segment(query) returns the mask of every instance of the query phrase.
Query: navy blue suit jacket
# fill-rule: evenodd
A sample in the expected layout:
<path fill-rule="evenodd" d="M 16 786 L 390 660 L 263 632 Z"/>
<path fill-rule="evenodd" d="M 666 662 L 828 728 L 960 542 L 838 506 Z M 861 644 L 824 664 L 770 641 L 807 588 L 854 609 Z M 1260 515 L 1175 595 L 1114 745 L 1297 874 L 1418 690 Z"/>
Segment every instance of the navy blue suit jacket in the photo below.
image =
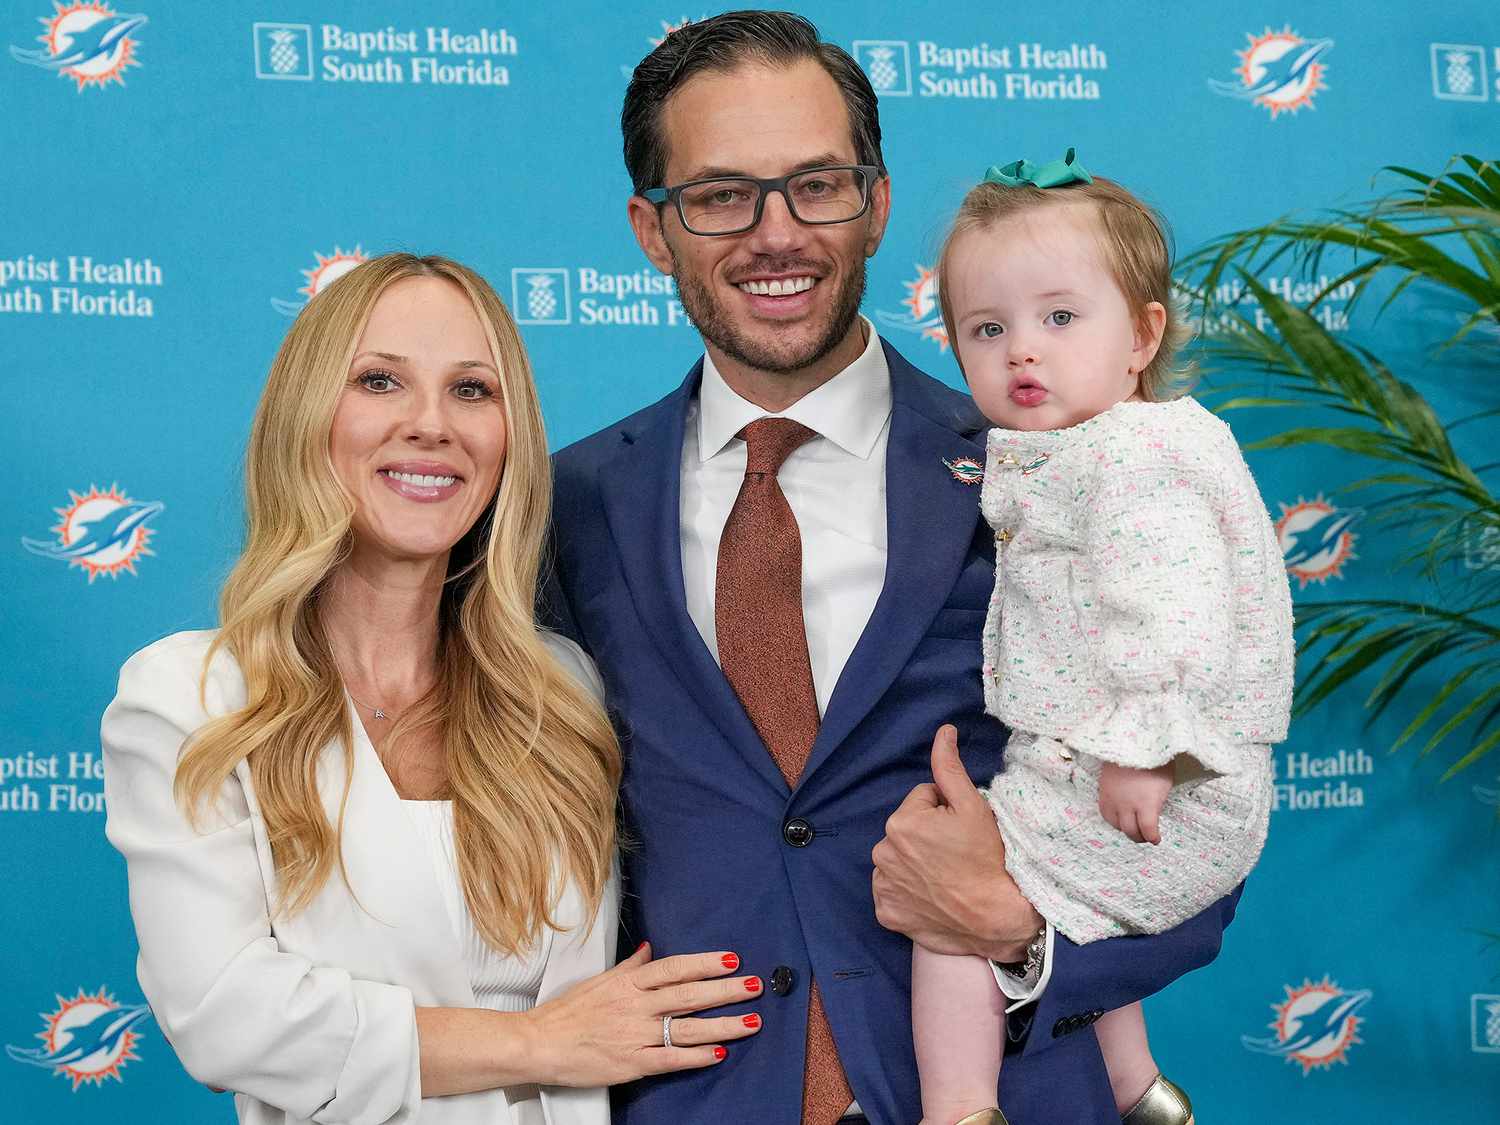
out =
<path fill-rule="evenodd" d="M 811 756 L 796 787 L 788 787 L 689 616 L 684 597 L 679 524 L 680 469 L 685 417 L 701 376 L 701 362 L 666 399 L 555 454 L 554 574 L 548 599 L 555 622 L 597 661 L 627 756 L 622 798 L 630 844 L 624 854 L 624 943 L 650 939 L 657 956 L 717 949 L 738 950 L 745 972 L 791 980 L 785 996 L 768 989 L 752 1004 L 765 1018 L 760 1035 L 731 1045 L 722 1065 L 620 1086 L 613 1101 L 618 1125 L 700 1122 L 798 1125 L 809 975 L 819 979 L 843 1064 L 860 1106 L 879 1125 L 909 1125 L 921 1117 L 909 1011 L 910 942 L 877 924 L 871 897 L 872 851 L 887 818 L 912 787 L 930 780 L 928 753 L 937 727 L 954 722 L 966 765 L 976 782 L 987 782 L 1000 766 L 1005 731 L 982 710 L 980 635 L 993 582 L 993 537 L 979 515 L 979 488 L 956 481 L 943 459 L 984 459 L 984 422 L 969 398 L 920 373 L 885 342 L 894 395 L 887 460 L 888 561 L 884 589 L 829 701 Z M 1237 895 L 1168 933 L 1077 946 L 1058 936 L 1051 981 L 1041 1000 L 1011 1017 L 1000 1103 L 1014 1125 L 1118 1125 L 1092 1022 L 1102 1012 L 1148 995 L 1216 956 Z M 813 825 L 812 843 L 794 848 L 783 837 L 783 824 L 795 816 Z"/>

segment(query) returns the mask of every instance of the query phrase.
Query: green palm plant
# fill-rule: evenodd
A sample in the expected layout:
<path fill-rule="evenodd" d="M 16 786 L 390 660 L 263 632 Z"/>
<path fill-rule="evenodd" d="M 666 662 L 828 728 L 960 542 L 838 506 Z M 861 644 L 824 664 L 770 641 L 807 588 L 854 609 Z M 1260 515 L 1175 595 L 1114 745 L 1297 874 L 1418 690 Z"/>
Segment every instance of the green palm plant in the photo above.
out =
<path fill-rule="evenodd" d="M 1366 672 L 1376 678 L 1364 701 L 1370 721 L 1393 707 L 1411 716 L 1391 749 L 1425 735 L 1420 755 L 1446 751 L 1445 780 L 1500 746 L 1500 570 L 1457 566 L 1475 544 L 1500 548 L 1500 506 L 1484 477 L 1500 463 L 1472 465 L 1455 450 L 1449 435 L 1498 411 L 1441 420 L 1423 396 L 1368 349 L 1330 332 L 1320 314 L 1334 294 L 1347 301 L 1346 311 L 1379 298 L 1376 316 L 1414 295 L 1457 314 L 1427 345 L 1470 368 L 1500 369 L 1500 169 L 1496 163 L 1464 154 L 1434 177 L 1402 166 L 1383 170 L 1407 182 L 1400 191 L 1309 219 L 1289 217 L 1217 239 L 1183 262 L 1182 284 L 1202 304 L 1205 328 L 1200 356 L 1209 400 L 1216 410 L 1260 408 L 1294 411 L 1295 423 L 1247 448 L 1329 447 L 1367 462 L 1370 472 L 1339 491 L 1361 495 L 1368 525 L 1403 534 L 1411 546 L 1396 562 L 1416 591 L 1408 599 L 1351 599 L 1298 603 L 1300 670 L 1293 715 L 1304 715 Z M 1275 264 L 1319 278 L 1306 307 L 1274 292 L 1258 279 Z M 1258 392 L 1245 394 L 1243 380 L 1249 374 L 1261 384 Z M 1418 675 L 1425 670 L 1441 675 L 1438 688 Z"/>

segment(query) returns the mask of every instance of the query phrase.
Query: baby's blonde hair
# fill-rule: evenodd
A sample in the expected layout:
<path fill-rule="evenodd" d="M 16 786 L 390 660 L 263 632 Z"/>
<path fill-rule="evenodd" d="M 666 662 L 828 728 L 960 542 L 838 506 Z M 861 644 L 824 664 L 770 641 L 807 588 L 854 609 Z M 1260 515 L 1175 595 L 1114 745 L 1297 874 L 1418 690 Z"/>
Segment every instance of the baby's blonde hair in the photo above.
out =
<path fill-rule="evenodd" d="M 1159 350 L 1139 376 L 1141 396 L 1149 401 L 1163 401 L 1184 395 L 1192 383 L 1191 365 L 1177 365 L 1178 352 L 1193 335 L 1184 312 L 1173 293 L 1171 269 L 1172 256 L 1165 222 L 1160 215 L 1120 184 L 1095 175 L 1091 183 L 1041 189 L 1031 185 L 1011 186 L 983 181 L 967 193 L 943 242 L 937 265 L 938 296 L 947 335 L 962 370 L 962 359 L 947 282 L 953 250 L 960 238 L 1026 212 L 1069 204 L 1091 203 L 1104 260 L 1138 324 L 1144 325 L 1145 306 L 1158 301 L 1167 312 Z"/>

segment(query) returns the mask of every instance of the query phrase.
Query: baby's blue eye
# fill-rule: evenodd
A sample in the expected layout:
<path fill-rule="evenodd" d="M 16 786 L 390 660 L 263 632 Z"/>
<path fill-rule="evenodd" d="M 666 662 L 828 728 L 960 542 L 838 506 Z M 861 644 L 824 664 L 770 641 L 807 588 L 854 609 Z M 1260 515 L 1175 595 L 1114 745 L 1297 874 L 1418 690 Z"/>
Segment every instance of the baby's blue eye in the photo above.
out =
<path fill-rule="evenodd" d="M 978 330 L 980 335 L 987 338 L 993 338 L 1002 334 L 1004 330 L 1002 326 L 994 322 L 985 322 L 979 326 Z"/>
<path fill-rule="evenodd" d="M 1050 314 L 1049 318 L 1055 325 L 1060 327 L 1069 324 L 1074 317 L 1073 313 L 1063 310 L 1058 310 Z"/>

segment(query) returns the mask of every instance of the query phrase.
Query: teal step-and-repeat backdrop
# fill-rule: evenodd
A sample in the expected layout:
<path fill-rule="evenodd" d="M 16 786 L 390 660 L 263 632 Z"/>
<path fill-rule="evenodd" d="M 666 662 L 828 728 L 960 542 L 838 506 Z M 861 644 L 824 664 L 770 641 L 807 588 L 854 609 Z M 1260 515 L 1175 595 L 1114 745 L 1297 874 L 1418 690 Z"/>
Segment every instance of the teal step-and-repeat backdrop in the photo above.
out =
<path fill-rule="evenodd" d="M 0 852 L 5 856 L 0 948 L 0 1121 L 23 1123 L 229 1122 L 231 1102 L 192 1084 L 142 1007 L 121 861 L 106 844 L 97 723 L 126 655 L 165 632 L 207 625 L 239 535 L 239 457 L 268 362 L 298 307 L 353 263 L 388 248 L 449 254 L 479 269 L 512 305 L 535 362 L 554 446 L 576 439 L 668 391 L 694 359 L 699 345 L 672 288 L 640 255 L 627 227 L 617 114 L 630 70 L 652 44 L 699 9 L 593 2 L 568 5 L 324 0 L 224 3 L 7 0 L 0 8 L 0 445 L 10 483 L 0 494 Z M 806 5 L 824 35 L 856 54 L 880 95 L 895 214 L 871 273 L 865 311 L 913 362 L 956 384 L 928 269 L 946 216 L 987 164 L 1077 150 L 1088 167 L 1126 183 L 1163 208 L 1183 249 L 1284 213 L 1366 198 L 1382 164 L 1440 170 L 1457 151 L 1493 156 L 1500 138 L 1500 9 L 1493 1 L 1011 5 L 865 1 Z M 1439 787 L 1440 765 L 1388 750 L 1414 708 L 1366 724 L 1357 692 L 1323 705 L 1275 753 L 1280 786 L 1269 844 L 1218 961 L 1148 1003 L 1157 1056 L 1195 1098 L 1204 1125 L 1358 1121 L 1475 1122 L 1500 1120 L 1500 950 L 1485 933 L 1500 930 L 1500 755 Z M 1250 459 L 1286 544 L 1333 514 L 1343 530 L 1317 551 L 1288 554 L 1297 598 L 1411 594 L 1390 568 L 1405 546 L 1337 492 L 1367 467 L 1307 449 Z M 1459 323 L 1415 289 L 1373 325 L 1335 298 L 1321 306 L 1325 324 L 1377 350 L 1451 419 L 1498 405 L 1494 359 L 1425 348 Z M 1452 435 L 1476 465 L 1491 460 L 1496 429 L 1481 422 Z M 1242 441 L 1285 423 L 1267 412 L 1231 416 Z M 1304 302 L 1314 287 L 1273 271 L 1274 288 Z M 1465 567 L 1500 564 L 1494 544 L 1476 543 Z"/>

